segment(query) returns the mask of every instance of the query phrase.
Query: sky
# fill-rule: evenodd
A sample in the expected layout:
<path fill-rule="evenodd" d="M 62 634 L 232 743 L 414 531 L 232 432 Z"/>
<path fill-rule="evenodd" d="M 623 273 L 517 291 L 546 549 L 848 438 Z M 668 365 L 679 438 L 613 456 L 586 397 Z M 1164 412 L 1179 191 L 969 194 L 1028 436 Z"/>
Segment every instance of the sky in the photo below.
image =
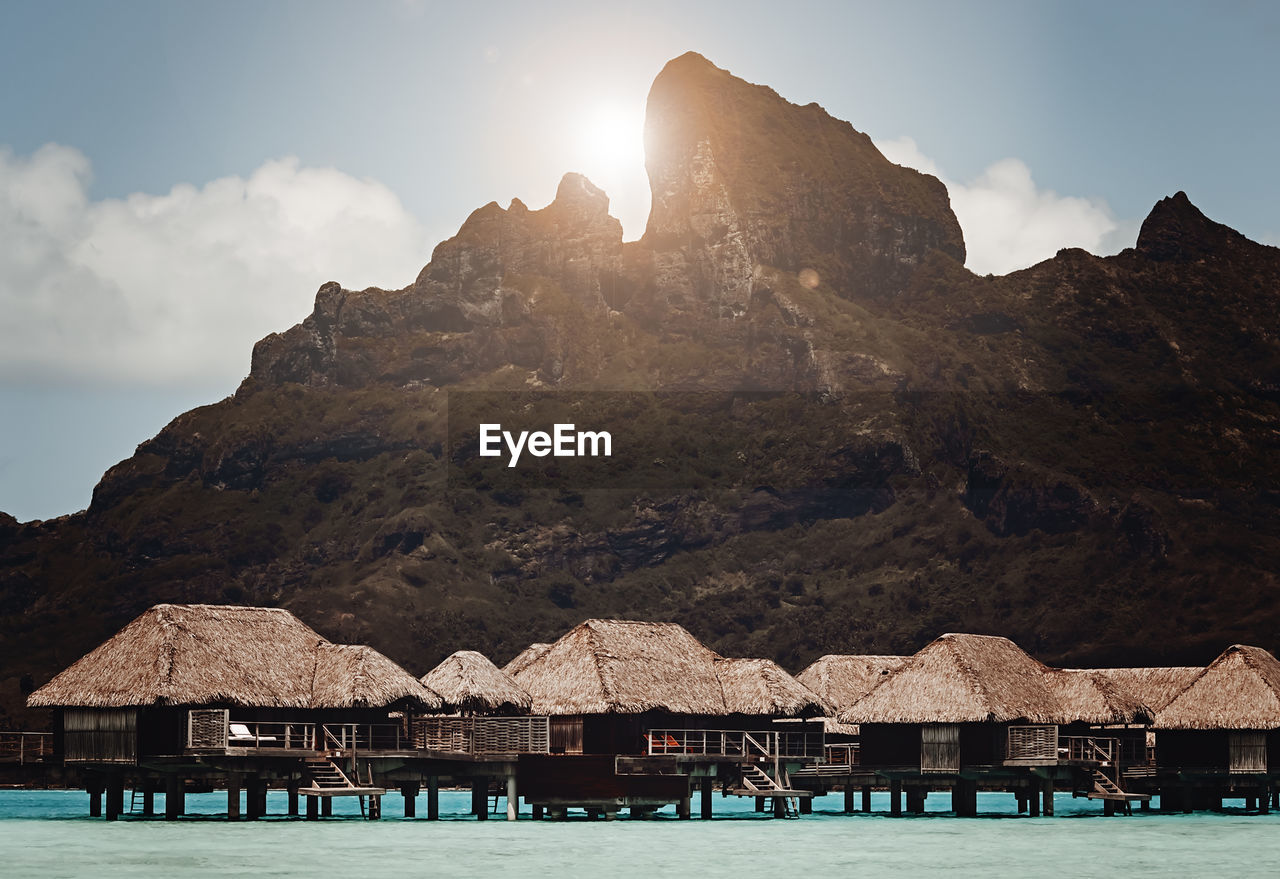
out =
<path fill-rule="evenodd" d="M 801 105 L 813 101 L 868 134 L 891 160 L 935 174 L 947 184 L 975 272 L 1003 273 L 1033 264 L 1070 245 L 1107 255 L 1130 245 L 1155 201 L 1183 189 L 1207 215 L 1265 243 L 1280 245 L 1280 100 L 1280 4 L 1265 2 L 981 2 L 647 2 L 436 3 L 425 0 L 255 2 L 0 0 L 0 509 L 25 522 L 83 510 L 100 475 L 182 411 L 229 396 L 247 373 L 253 342 L 305 318 L 320 284 L 334 279 L 351 289 L 404 287 L 473 210 L 491 201 L 545 206 L 565 171 L 583 172 L 608 193 L 628 241 L 641 236 L 649 207 L 641 138 L 646 91 L 665 61 L 690 50 Z"/>

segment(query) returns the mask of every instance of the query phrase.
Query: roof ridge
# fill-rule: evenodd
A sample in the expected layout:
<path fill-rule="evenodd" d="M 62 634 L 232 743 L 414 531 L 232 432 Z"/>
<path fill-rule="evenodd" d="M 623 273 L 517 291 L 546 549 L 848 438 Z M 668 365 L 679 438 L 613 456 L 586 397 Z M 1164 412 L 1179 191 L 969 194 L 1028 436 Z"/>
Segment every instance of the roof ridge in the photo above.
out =
<path fill-rule="evenodd" d="M 981 683 L 981 679 L 974 668 L 965 660 L 959 647 L 959 642 L 951 637 L 952 633 L 942 636 L 939 640 L 948 639 L 944 642 L 951 648 L 950 653 L 957 667 L 968 681 L 976 694 L 980 696 L 983 706 L 987 712 L 987 717 L 989 721 L 994 719 L 994 713 L 991 709 L 989 695 Z"/>

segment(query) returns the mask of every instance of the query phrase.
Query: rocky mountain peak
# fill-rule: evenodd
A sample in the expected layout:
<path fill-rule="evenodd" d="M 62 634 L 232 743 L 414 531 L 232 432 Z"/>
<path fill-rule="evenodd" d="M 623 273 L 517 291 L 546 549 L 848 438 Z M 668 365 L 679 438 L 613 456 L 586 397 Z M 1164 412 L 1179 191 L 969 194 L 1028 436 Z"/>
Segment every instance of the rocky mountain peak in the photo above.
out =
<path fill-rule="evenodd" d="M 890 295 L 901 288 L 929 251 L 938 250 L 963 263 L 965 252 L 962 234 L 943 184 L 935 178 L 888 162 L 868 137 L 814 104 L 795 106 L 769 88 L 741 80 L 692 52 L 670 61 L 653 83 L 648 100 L 645 132 L 646 162 L 654 201 L 643 242 L 655 252 L 655 262 L 665 283 L 684 275 L 683 293 L 736 313 L 751 299 L 756 269 L 764 265 L 796 273 L 810 268 L 838 294 L 850 298 Z"/>
<path fill-rule="evenodd" d="M 1196 261 L 1215 251 L 1247 240 L 1236 231 L 1205 216 L 1191 201 L 1184 191 L 1179 191 L 1172 196 L 1161 199 L 1153 208 L 1141 226 L 1136 247 L 1139 252 L 1153 260 L 1179 262 Z"/>

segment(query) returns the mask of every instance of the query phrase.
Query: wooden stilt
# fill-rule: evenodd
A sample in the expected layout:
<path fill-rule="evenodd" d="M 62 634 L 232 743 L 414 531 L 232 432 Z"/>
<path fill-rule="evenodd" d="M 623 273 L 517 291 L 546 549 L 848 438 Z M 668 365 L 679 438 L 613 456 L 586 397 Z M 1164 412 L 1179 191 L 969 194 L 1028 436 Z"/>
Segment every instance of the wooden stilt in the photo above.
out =
<path fill-rule="evenodd" d="M 799 800 L 799 814 L 812 814 L 812 797 L 801 797 Z"/>
<path fill-rule="evenodd" d="M 245 785 L 246 803 L 246 817 L 250 820 L 261 818 L 265 811 L 266 783 L 254 775 L 250 775 Z"/>
<path fill-rule="evenodd" d="M 318 820 L 319 816 L 319 797 L 311 796 L 306 796 L 306 820 Z"/>
<path fill-rule="evenodd" d="M 472 780 L 472 801 L 471 806 L 472 814 L 479 820 L 488 820 L 488 778 L 477 778 Z"/>
<path fill-rule="evenodd" d="M 149 780 L 144 782 L 143 797 L 142 814 L 147 817 L 155 816 L 154 802 L 155 784 Z"/>
<path fill-rule="evenodd" d="M 850 814 L 854 812 L 854 789 L 852 785 L 845 785 L 843 792 L 843 813 Z"/>
<path fill-rule="evenodd" d="M 439 819 L 439 777 L 434 775 L 428 777 L 428 820 L 434 821 Z"/>
<path fill-rule="evenodd" d="M 1043 786 L 1043 813 L 1045 817 L 1052 817 L 1054 814 L 1054 782 L 1050 779 L 1045 779 Z"/>
<path fill-rule="evenodd" d="M 870 813 L 872 810 L 872 797 L 873 789 L 871 785 L 863 785 L 861 792 L 861 810 L 865 813 Z"/>
<path fill-rule="evenodd" d="M 604 820 L 607 822 L 615 821 L 617 817 L 617 809 L 615 808 L 613 809 L 605 809 L 603 815 L 604 813 Z"/>
<path fill-rule="evenodd" d="M 105 819 L 109 821 L 117 820 L 123 809 L 123 778 L 118 775 L 108 776 L 106 787 Z"/>
<path fill-rule="evenodd" d="M 419 792 L 419 786 L 416 784 L 403 784 L 400 789 L 404 802 L 404 817 L 408 818 L 412 818 L 416 817 L 416 798 Z"/>
<path fill-rule="evenodd" d="M 757 796 L 755 799 L 755 811 L 761 813 L 765 811 L 765 797 L 761 796 Z"/>
<path fill-rule="evenodd" d="M 785 818 L 786 814 L 786 801 L 784 797 L 773 797 L 773 817 L 778 818 Z"/>
<path fill-rule="evenodd" d="M 1139 807 L 1140 811 L 1146 812 L 1151 810 L 1151 804 L 1150 799 L 1145 799 L 1140 801 L 1140 805 Z"/>
<path fill-rule="evenodd" d="M 543 806 L 539 805 L 533 805 L 531 808 L 532 816 L 533 820 L 542 820 L 544 811 Z"/>
<path fill-rule="evenodd" d="M 518 817 L 518 810 L 519 800 L 517 786 L 517 775 L 513 772 L 506 778 L 506 819 L 509 821 L 515 821 Z"/>
<path fill-rule="evenodd" d="M 333 798 L 328 796 L 318 798 L 320 801 L 320 811 L 321 817 L 332 817 Z"/>
<path fill-rule="evenodd" d="M 299 782 L 290 780 L 287 784 L 286 788 L 288 797 L 287 814 L 292 817 L 297 817 L 299 814 Z"/>
<path fill-rule="evenodd" d="M 239 773 L 229 773 L 227 781 L 227 820 L 238 820 L 241 816 L 241 777 Z"/>
<path fill-rule="evenodd" d="M 902 815 L 902 782 L 898 779 L 893 779 L 890 783 L 890 813 L 893 815 Z"/>
<path fill-rule="evenodd" d="M 908 813 L 915 814 L 922 814 L 925 809 L 924 803 L 925 803 L 926 794 L 923 788 L 914 786 L 906 788 L 906 808 Z"/>
<path fill-rule="evenodd" d="M 705 820 L 710 820 L 713 816 L 713 780 L 708 777 L 700 780 L 700 819 Z"/>
<path fill-rule="evenodd" d="M 102 802 L 103 786 L 101 781 L 96 778 L 91 778 L 86 783 L 86 790 L 89 797 L 89 817 L 97 818 L 102 816 Z"/>
<path fill-rule="evenodd" d="M 1245 796 L 1245 811 L 1256 811 L 1258 807 L 1257 804 L 1257 796 Z"/>
<path fill-rule="evenodd" d="M 677 805 L 677 811 L 679 819 L 689 819 L 691 816 L 691 795 L 687 792 L 679 801 Z"/>
<path fill-rule="evenodd" d="M 381 806 L 382 804 L 382 797 L 378 795 L 371 795 L 369 799 L 368 820 L 380 820 L 382 812 Z"/>
<path fill-rule="evenodd" d="M 175 774 L 166 776 L 165 816 L 167 820 L 174 820 L 183 814 L 185 810 L 183 780 L 180 776 Z"/>
<path fill-rule="evenodd" d="M 1112 800 L 1103 800 L 1103 811 L 1104 817 L 1113 817 L 1116 813 L 1116 802 Z"/>
<path fill-rule="evenodd" d="M 1268 788 L 1265 784 L 1258 799 L 1258 807 L 1260 814 L 1268 814 L 1270 809 L 1270 804 L 1271 796 Z"/>
<path fill-rule="evenodd" d="M 1026 792 L 1029 806 L 1029 816 L 1033 818 L 1040 817 L 1041 811 L 1041 799 L 1037 791 L 1031 789 Z"/>

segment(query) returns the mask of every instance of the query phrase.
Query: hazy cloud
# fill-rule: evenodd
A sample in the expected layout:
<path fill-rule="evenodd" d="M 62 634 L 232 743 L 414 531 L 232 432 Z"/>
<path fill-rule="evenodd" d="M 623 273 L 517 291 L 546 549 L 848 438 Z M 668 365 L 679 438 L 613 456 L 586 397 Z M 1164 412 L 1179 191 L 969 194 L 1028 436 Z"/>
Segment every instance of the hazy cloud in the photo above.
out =
<path fill-rule="evenodd" d="M 1137 222 L 1118 222 L 1102 199 L 1065 196 L 1038 188 L 1025 162 L 1011 157 L 993 163 L 976 178 L 964 184 L 950 179 L 922 152 L 912 138 L 904 137 L 875 144 L 890 161 L 937 176 L 948 186 L 953 209 L 963 230 L 968 256 L 966 265 L 974 272 L 1000 274 L 1027 267 L 1048 258 L 1064 247 L 1079 247 L 1096 254 L 1111 253 L 1132 244 L 1137 230 Z"/>
<path fill-rule="evenodd" d="M 422 226 L 384 185 L 330 169 L 301 167 L 294 157 L 266 162 L 249 176 L 220 178 L 199 188 L 183 183 L 164 195 L 134 194 L 122 199 L 91 200 L 86 191 L 92 173 L 87 157 L 73 148 L 50 144 L 26 158 L 0 148 L 0 291 L 0 380 L 25 383 L 43 379 L 110 381 L 168 385 L 235 381 L 247 373 L 252 343 L 269 332 L 286 329 L 309 313 L 317 286 L 332 279 L 354 289 L 369 286 L 399 287 L 409 283 L 429 258 L 431 244 Z"/>

